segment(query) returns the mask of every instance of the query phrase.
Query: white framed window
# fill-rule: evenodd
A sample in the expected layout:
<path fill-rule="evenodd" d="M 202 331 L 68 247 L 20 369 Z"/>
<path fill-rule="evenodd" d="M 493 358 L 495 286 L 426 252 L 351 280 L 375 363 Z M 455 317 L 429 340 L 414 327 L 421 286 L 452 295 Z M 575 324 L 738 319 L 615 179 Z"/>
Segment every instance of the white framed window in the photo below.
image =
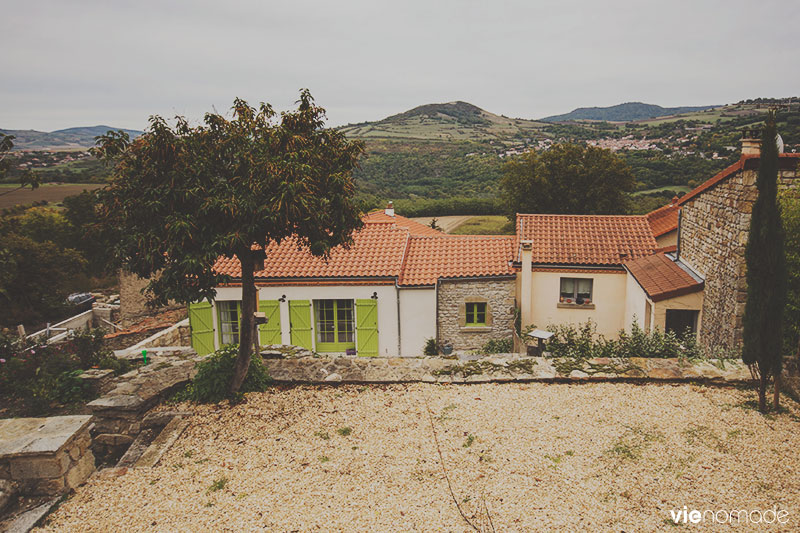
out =
<path fill-rule="evenodd" d="M 559 303 L 574 304 L 581 305 L 593 303 L 593 278 L 560 278 L 560 292 Z"/>

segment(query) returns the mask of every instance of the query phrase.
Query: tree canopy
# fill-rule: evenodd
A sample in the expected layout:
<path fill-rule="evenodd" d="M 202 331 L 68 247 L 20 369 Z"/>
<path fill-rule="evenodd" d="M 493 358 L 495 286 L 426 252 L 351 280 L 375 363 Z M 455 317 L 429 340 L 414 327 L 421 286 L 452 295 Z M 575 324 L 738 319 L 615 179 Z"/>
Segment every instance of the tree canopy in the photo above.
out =
<path fill-rule="evenodd" d="M 505 164 L 501 185 L 501 198 L 509 216 L 513 217 L 517 213 L 596 214 L 616 214 L 625 213 L 627 208 L 627 193 L 635 188 L 635 180 L 628 165 L 621 159 L 608 150 L 577 144 L 557 144 L 545 152 L 528 151 Z"/>
<path fill-rule="evenodd" d="M 238 98 L 234 101 L 231 120 L 217 113 L 206 113 L 203 125 L 193 127 L 183 118 L 178 116 L 174 127 L 158 116 L 152 117 L 145 133 L 130 143 L 123 132 L 111 133 L 98 139 L 97 155 L 116 159 L 111 183 L 100 195 L 102 212 L 106 225 L 111 228 L 115 256 L 128 270 L 142 277 L 153 277 L 147 288 L 152 302 L 162 304 L 170 300 L 187 303 L 215 297 L 214 287 L 228 280 L 211 269 L 218 256 L 237 257 L 242 265 L 242 304 L 239 357 L 230 392 L 237 393 L 249 365 L 253 337 L 256 294 L 253 278 L 255 267 L 263 262 L 265 245 L 291 237 L 316 255 L 324 256 L 334 247 L 351 243 L 351 233 L 362 224 L 355 202 L 352 172 L 364 148 L 360 142 L 349 142 L 341 132 L 324 128 L 324 110 L 316 105 L 308 90 L 302 90 L 296 111 L 283 112 L 278 119 L 271 106 L 263 103 L 256 109 Z"/>
<path fill-rule="evenodd" d="M 775 113 L 770 111 L 763 131 L 757 183 L 758 196 L 753 206 L 745 255 L 747 270 L 747 297 L 743 321 L 743 361 L 758 372 L 760 378 L 759 395 L 759 407 L 763 412 L 766 408 L 766 386 L 770 377 L 774 378 L 775 385 L 774 406 L 778 408 L 780 379 L 782 368 L 782 348 L 783 340 L 782 329 L 787 280 L 784 246 L 784 233 L 777 196 L 778 162 L 777 135 Z"/>

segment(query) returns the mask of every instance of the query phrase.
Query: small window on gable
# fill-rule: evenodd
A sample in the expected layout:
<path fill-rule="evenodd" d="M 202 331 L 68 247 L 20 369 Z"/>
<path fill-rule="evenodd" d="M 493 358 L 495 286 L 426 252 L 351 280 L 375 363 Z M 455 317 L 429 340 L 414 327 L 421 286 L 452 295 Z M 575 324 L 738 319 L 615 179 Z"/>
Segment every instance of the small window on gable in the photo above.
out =
<path fill-rule="evenodd" d="M 562 303 L 575 304 L 581 305 L 591 303 L 592 299 L 593 279 L 589 278 L 560 278 L 560 297 L 559 301 Z"/>
<path fill-rule="evenodd" d="M 465 326 L 485 326 L 486 324 L 487 302 L 468 302 L 466 305 L 466 315 Z"/>

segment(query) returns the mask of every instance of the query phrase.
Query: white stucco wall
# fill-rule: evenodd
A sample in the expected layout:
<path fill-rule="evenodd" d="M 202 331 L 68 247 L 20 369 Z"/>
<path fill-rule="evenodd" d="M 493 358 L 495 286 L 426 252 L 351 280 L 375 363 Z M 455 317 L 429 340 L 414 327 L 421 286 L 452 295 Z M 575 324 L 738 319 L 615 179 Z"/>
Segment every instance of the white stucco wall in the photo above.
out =
<path fill-rule="evenodd" d="M 436 290 L 432 287 L 424 289 L 399 289 L 400 300 L 401 336 L 401 356 L 423 356 L 423 350 L 426 340 L 430 338 L 436 338 Z"/>
<path fill-rule="evenodd" d="M 582 324 L 590 319 L 597 324 L 597 333 L 614 339 L 624 327 L 626 314 L 626 273 L 622 271 L 613 271 L 606 273 L 581 273 L 565 271 L 561 272 L 532 272 L 532 288 L 530 297 L 531 313 L 531 323 L 543 329 L 550 324 Z M 592 301 L 595 309 L 558 308 L 561 277 L 594 279 Z"/>
<path fill-rule="evenodd" d="M 653 322 L 653 328 L 658 327 L 661 331 L 665 331 L 666 321 L 666 312 L 668 309 L 689 310 L 698 310 L 697 331 L 701 330 L 702 321 L 703 295 L 703 290 L 697 292 L 680 296 L 657 302 L 654 303 Z"/>
<path fill-rule="evenodd" d="M 677 229 L 666 233 L 656 238 L 656 243 L 659 248 L 676 245 L 678 240 Z"/>
<path fill-rule="evenodd" d="M 626 290 L 624 324 L 625 331 L 630 332 L 632 324 L 634 320 L 644 331 L 645 327 L 646 308 L 649 304 L 647 295 L 631 274 L 627 272 L 626 277 Z"/>
<path fill-rule="evenodd" d="M 339 285 L 337 286 L 279 286 L 259 287 L 259 300 L 277 300 L 285 295 L 286 302 L 280 302 L 281 324 L 281 336 L 284 344 L 290 344 L 289 300 L 341 299 L 368 299 L 376 292 L 378 297 L 378 348 L 380 356 L 398 356 L 398 336 L 397 288 L 393 285 Z M 217 300 L 241 300 L 241 287 L 217 287 Z M 215 346 L 219 348 L 216 302 L 213 311 L 215 334 Z M 316 348 L 316 340 L 315 321 L 312 315 L 312 337 Z"/>

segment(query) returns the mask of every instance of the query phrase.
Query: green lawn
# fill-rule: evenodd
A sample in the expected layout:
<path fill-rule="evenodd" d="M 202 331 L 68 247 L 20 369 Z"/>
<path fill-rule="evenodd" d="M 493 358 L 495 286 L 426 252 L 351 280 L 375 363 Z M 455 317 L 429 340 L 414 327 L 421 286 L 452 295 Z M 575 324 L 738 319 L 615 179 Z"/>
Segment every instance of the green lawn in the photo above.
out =
<path fill-rule="evenodd" d="M 514 229 L 513 223 L 509 221 L 507 217 L 499 215 L 489 215 L 485 216 L 476 216 L 469 219 L 454 229 L 449 233 L 459 235 L 514 235 Z"/>
<path fill-rule="evenodd" d="M 676 185 L 670 185 L 661 187 L 634 192 L 633 196 L 646 194 L 659 193 L 665 191 L 673 191 L 677 193 L 683 192 L 687 193 L 692 190 L 689 186 Z"/>

